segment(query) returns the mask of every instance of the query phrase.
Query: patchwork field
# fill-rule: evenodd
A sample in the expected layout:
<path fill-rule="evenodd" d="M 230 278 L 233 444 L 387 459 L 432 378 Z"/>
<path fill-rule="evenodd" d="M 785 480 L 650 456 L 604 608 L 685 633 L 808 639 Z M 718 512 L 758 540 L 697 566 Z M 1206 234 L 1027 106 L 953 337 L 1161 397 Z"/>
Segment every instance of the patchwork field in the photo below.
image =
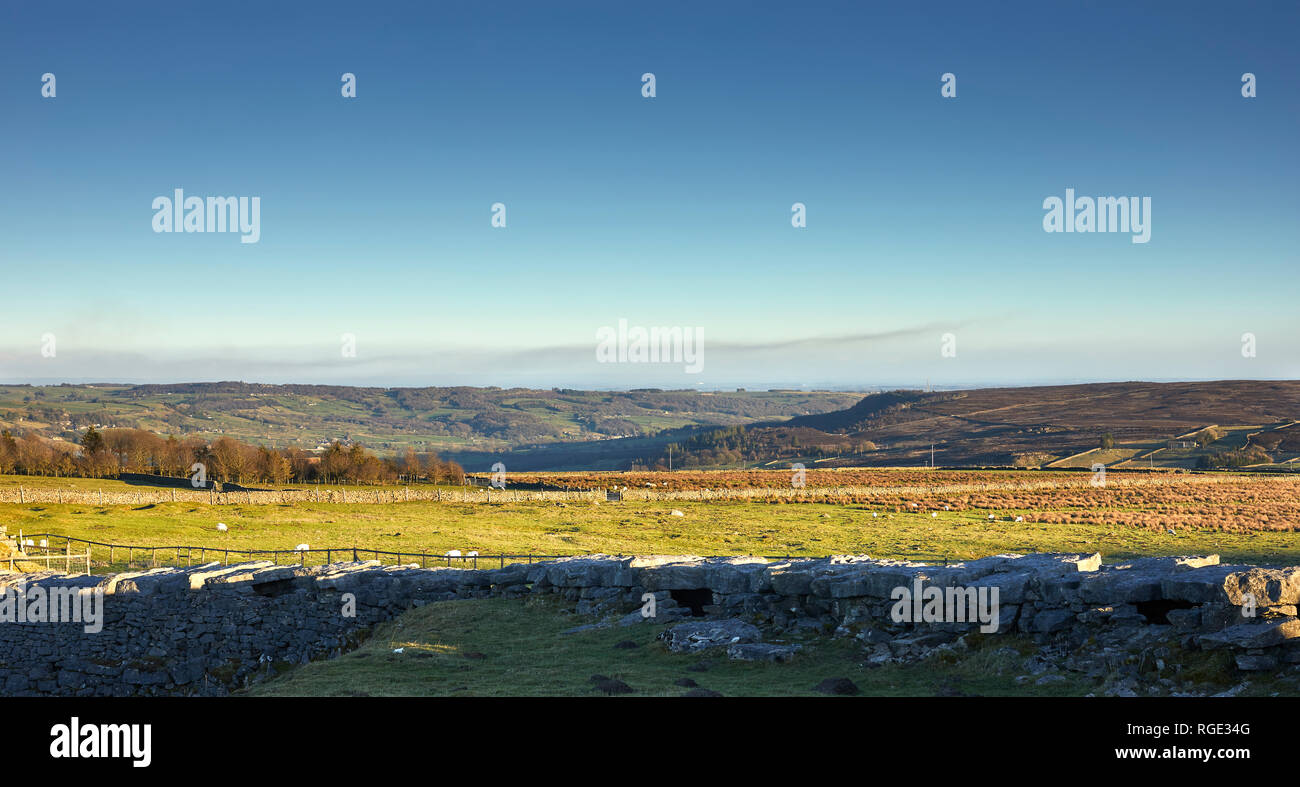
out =
<path fill-rule="evenodd" d="M 477 502 L 302 502 L 262 503 L 150 502 L 140 504 L 0 503 L 0 528 L 62 553 L 61 536 L 154 549 L 131 551 L 92 546 L 95 572 L 247 558 L 224 550 L 290 550 L 304 542 L 314 550 L 305 555 L 279 554 L 276 561 L 317 563 L 351 558 L 351 548 L 404 553 L 377 556 L 384 563 L 493 567 L 506 561 L 493 555 L 657 554 L 815 556 L 847 553 L 935 562 L 967 560 L 1005 552 L 1100 552 L 1108 563 L 1141 556 L 1220 554 L 1223 563 L 1300 565 L 1300 477 L 1288 474 L 1112 472 L 1099 487 L 1089 471 L 963 471 L 900 469 L 809 470 L 805 487 L 791 488 L 791 470 L 710 472 L 511 474 L 511 483 L 546 483 L 591 491 L 543 499 L 513 499 L 509 489 Z M 523 599 L 489 598 L 437 601 L 377 625 L 354 649 L 310 664 L 269 663 L 242 692 L 257 695 L 332 696 L 596 696 L 613 686 L 634 696 L 793 696 L 817 694 L 827 679 L 851 681 L 855 692 L 869 696 L 1214 694 L 1295 695 L 1295 671 L 1244 675 L 1224 652 L 1180 649 L 1179 643 L 1138 643 L 1113 668 L 1076 670 L 1031 634 L 972 635 L 919 661 L 867 662 L 860 642 L 794 626 L 768 631 L 769 642 L 801 646 L 793 661 L 778 664 L 674 653 L 655 638 L 662 626 L 613 627 L 556 596 Z M 115 481 L 0 477 L 0 489 L 98 491 L 122 497 L 149 490 Z M 1146 669 L 1155 652 L 1176 667 L 1172 672 Z M 620 490 L 623 500 L 605 500 L 604 490 Z"/>
<path fill-rule="evenodd" d="M 1300 564 L 1300 478 L 1291 475 L 1111 473 L 1104 487 L 1092 486 L 1090 472 L 866 470 L 807 472 L 808 488 L 790 490 L 790 471 L 746 471 L 711 473 L 571 474 L 532 477 L 573 485 L 628 488 L 624 501 L 495 499 L 491 502 L 305 502 L 211 505 L 197 501 L 112 505 L 37 503 L 0 503 L 0 524 L 12 535 L 46 533 L 108 543 L 150 547 L 194 546 L 214 550 L 290 550 L 304 542 L 315 550 L 360 548 L 406 553 L 403 562 L 429 561 L 453 549 L 463 553 L 557 555 L 590 553 L 808 556 L 851 553 L 926 560 L 961 560 L 1010 551 L 1100 551 L 1109 560 L 1146 555 L 1219 553 L 1226 562 Z M 118 482 L 8 477 L 1 484 L 106 485 Z M 123 567 L 125 555 L 94 547 L 97 570 Z M 151 556 L 161 562 L 212 559 L 211 553 L 163 551 Z M 307 562 L 325 561 L 326 554 L 313 552 Z"/>

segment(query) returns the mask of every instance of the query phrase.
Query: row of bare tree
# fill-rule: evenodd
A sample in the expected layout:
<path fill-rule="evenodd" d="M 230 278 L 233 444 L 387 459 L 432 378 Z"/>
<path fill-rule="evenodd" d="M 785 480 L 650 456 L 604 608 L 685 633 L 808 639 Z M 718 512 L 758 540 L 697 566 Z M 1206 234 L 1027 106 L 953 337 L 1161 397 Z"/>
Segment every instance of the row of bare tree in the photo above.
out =
<path fill-rule="evenodd" d="M 252 445 L 223 435 L 210 442 L 196 437 L 180 439 L 137 429 L 96 429 L 90 426 L 83 435 L 79 445 L 46 439 L 30 433 L 16 438 L 7 431 L 0 433 L 0 474 L 17 473 L 48 476 L 111 477 L 121 473 L 152 473 L 175 477 L 191 476 L 194 464 L 202 464 L 207 478 L 235 483 L 340 482 L 373 483 L 426 481 L 462 484 L 465 473 L 457 463 L 442 460 L 432 453 L 419 453 L 409 448 L 403 456 L 383 458 L 356 444 L 346 445 L 336 441 L 319 453 L 292 447 L 281 449 Z"/>

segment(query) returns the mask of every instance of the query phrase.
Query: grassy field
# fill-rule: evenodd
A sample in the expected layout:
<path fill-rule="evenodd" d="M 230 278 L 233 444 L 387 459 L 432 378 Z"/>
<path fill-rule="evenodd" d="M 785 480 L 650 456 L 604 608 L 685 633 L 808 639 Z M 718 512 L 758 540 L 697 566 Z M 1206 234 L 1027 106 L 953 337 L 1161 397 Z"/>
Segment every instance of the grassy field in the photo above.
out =
<path fill-rule="evenodd" d="M 1004 552 L 1101 552 L 1109 562 L 1144 555 L 1220 554 L 1225 562 L 1300 565 L 1300 534 L 1295 530 L 1300 478 L 1215 475 L 1124 476 L 1105 489 L 1092 489 L 1080 474 L 923 472 L 914 470 L 876 471 L 853 479 L 870 491 L 831 503 L 740 499 L 591 501 L 226 504 L 166 502 L 138 505 L 0 504 L 0 524 L 12 534 L 45 532 L 106 542 L 161 547 L 185 545 L 222 549 L 292 549 L 294 545 L 402 551 L 409 562 L 450 551 L 547 555 L 584 553 L 809 556 L 851 553 L 929 561 L 963 560 Z M 759 664 L 669 653 L 654 637 L 662 627 L 651 624 L 560 633 L 595 619 L 566 611 L 560 598 L 478 599 L 430 604 L 375 628 L 358 648 L 336 659 L 298 666 L 277 665 L 280 675 L 247 691 L 254 695 L 362 696 L 599 696 L 594 674 L 622 680 L 639 696 L 678 696 L 689 691 L 682 678 L 727 696 L 807 696 L 825 678 L 849 677 L 869 696 L 1072 695 L 1107 692 L 1106 680 L 1067 672 L 1059 682 L 1042 685 L 1022 674 L 1034 642 L 1025 636 L 972 637 L 970 649 L 944 652 L 920 664 L 866 667 L 861 644 L 810 633 L 791 641 L 803 647 L 790 664 Z M 1184 653 L 1177 656 L 1199 691 L 1225 689 L 1240 680 L 1219 653 Z M 781 469 L 770 478 L 749 473 L 625 477 L 682 494 L 682 483 L 764 485 L 789 472 Z M 0 478 L 0 484 L 82 489 L 131 487 L 110 480 Z M 1283 676 L 1253 681 L 1247 693 L 1296 693 Z M 115 565 L 97 565 L 98 572 L 125 569 L 120 550 Z M 160 564 L 184 556 L 164 550 Z M 1234 514 L 1233 530 L 1222 527 L 1228 512 Z M 96 561 L 107 560 L 107 549 L 96 548 Z M 212 551 L 189 559 L 222 559 Z"/>
<path fill-rule="evenodd" d="M 1129 459 L 1138 454 L 1155 448 L 1154 444 L 1137 445 L 1121 446 L 1110 449 L 1104 449 L 1098 448 L 1048 463 L 1047 467 L 1090 469 L 1095 462 L 1110 467 Z"/>
<path fill-rule="evenodd" d="M 181 545 L 223 549 L 291 549 L 304 542 L 316 549 L 355 547 L 437 555 L 453 549 L 491 554 L 671 553 L 708 555 L 751 554 L 770 556 L 863 553 L 875 556 L 924 560 L 961 560 L 1010 551 L 1100 551 L 1109 560 L 1145 555 L 1218 553 L 1227 561 L 1300 565 L 1300 533 L 1275 522 L 1269 530 L 1226 532 L 1212 521 L 1166 502 L 1154 502 L 1156 494 L 1138 489 L 1112 490 L 1103 511 L 1080 508 L 1088 500 L 1072 489 L 1068 507 L 1050 497 L 1009 497 L 1007 501 L 1034 504 L 993 508 L 982 504 L 930 510 L 923 494 L 917 507 L 856 502 L 775 504 L 758 501 L 687 501 L 440 503 L 295 503 L 256 505 L 163 502 L 143 505 L 0 504 L 0 524 L 13 533 L 49 533 L 110 543 L 165 547 Z M 1206 484 L 1200 494 L 1224 496 L 1221 505 L 1243 509 L 1265 484 L 1300 484 L 1287 479 L 1247 480 L 1234 484 Z M 1149 526 L 1152 517 L 1179 518 L 1176 530 Z M 229 526 L 226 533 L 216 531 L 218 521 Z"/>
<path fill-rule="evenodd" d="M 731 661 L 715 652 L 703 655 L 673 654 L 654 638 L 664 626 L 647 624 L 562 633 L 591 619 L 567 611 L 555 596 L 523 600 L 485 599 L 442 602 L 421 607 L 378 627 L 360 647 L 338 658 L 296 667 L 280 665 L 286 672 L 244 692 L 254 696 L 601 696 L 592 676 L 619 679 L 633 689 L 631 696 L 682 696 L 691 689 L 676 682 L 686 679 L 725 696 L 810 696 L 826 678 L 850 678 L 861 690 L 861 696 L 1078 696 L 1106 691 L 1108 678 L 1091 679 L 1074 672 L 1061 672 L 1059 681 L 1040 686 L 1034 678 L 1022 679 L 1025 658 L 1036 651 L 1031 638 L 1017 635 L 968 636 L 968 647 L 942 652 L 919 664 L 865 667 L 861 643 L 812 634 L 781 640 L 801 646 L 793 661 L 781 664 Z M 1182 679 L 1202 689 L 1222 690 L 1237 682 L 1223 652 L 1179 653 Z M 1295 694 L 1295 677 L 1277 676 L 1254 677 L 1243 695 Z"/>
<path fill-rule="evenodd" d="M 247 692 L 259 696 L 600 696 L 591 676 L 601 675 L 623 681 L 641 696 L 681 696 L 690 689 L 675 684 L 685 678 L 726 696 L 815 696 L 814 687 L 827 677 L 848 677 L 868 695 L 927 696 L 938 694 L 1029 694 L 1063 696 L 1087 693 L 1088 687 L 1078 679 L 1044 686 L 1022 686 L 1015 683 L 1016 666 L 1026 655 L 1006 646 L 1007 637 L 956 663 L 913 667 L 892 665 L 873 669 L 863 668 L 859 643 L 813 636 L 799 643 L 803 649 L 787 664 L 735 662 L 713 653 L 705 656 L 671 653 L 654 638 L 663 627 L 650 624 L 561 633 L 587 620 L 566 611 L 554 597 L 523 601 L 492 599 L 446 602 L 424 606 L 380 627 L 364 645 L 338 659 L 305 665 Z M 636 647 L 613 647 L 631 641 Z"/>

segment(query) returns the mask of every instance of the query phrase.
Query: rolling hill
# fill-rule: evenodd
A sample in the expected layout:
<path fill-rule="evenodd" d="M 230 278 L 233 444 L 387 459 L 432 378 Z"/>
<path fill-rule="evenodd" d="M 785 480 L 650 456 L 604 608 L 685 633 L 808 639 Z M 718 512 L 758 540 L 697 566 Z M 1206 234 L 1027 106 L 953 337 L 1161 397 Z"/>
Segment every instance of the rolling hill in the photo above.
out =
<path fill-rule="evenodd" d="M 1111 467 L 1191 467 L 1244 455 L 1238 463 L 1287 463 L 1300 457 L 1300 428 L 1289 428 L 1300 416 L 1300 381 L 1216 381 L 1181 383 L 1128 382 L 930 392 L 901 389 L 874 394 L 789 391 L 600 391 L 479 388 L 360 388 L 336 386 L 246 384 L 0 386 L 0 428 L 74 442 L 87 425 L 135 427 L 166 435 L 229 436 L 252 443 L 312 448 L 336 439 L 360 443 L 380 453 L 397 453 L 410 447 L 435 451 L 473 471 L 503 460 L 512 470 L 624 469 L 672 464 L 674 468 L 782 465 L 800 460 L 810 467 L 928 465 L 962 466 L 1088 467 L 1096 461 Z"/>
<path fill-rule="evenodd" d="M 1220 455 L 1253 446 L 1268 454 L 1267 461 L 1283 463 L 1300 457 L 1300 433 L 1288 429 L 1300 416 L 1300 381 L 1217 381 L 1185 383 L 1129 382 L 935 392 L 899 390 L 869 395 L 845 409 L 738 427 L 678 429 L 635 441 L 614 441 L 601 447 L 577 445 L 529 446 L 511 452 L 507 464 L 520 470 L 578 468 L 624 469 L 631 463 L 649 466 L 666 465 L 671 445 L 675 467 L 748 466 L 800 461 L 817 466 L 919 466 L 933 462 L 938 466 L 1022 466 L 1087 467 L 1096 460 L 1111 466 L 1195 467 L 1205 455 Z M 491 460 L 489 453 L 468 452 L 455 455 L 469 469 Z M 1194 437 L 1214 425 L 1214 440 L 1200 446 Z M 1106 434 L 1113 444 L 1103 455 L 1098 447 Z"/>
<path fill-rule="evenodd" d="M 862 394 L 837 392 L 773 391 L 703 392 L 688 390 L 581 391 L 455 387 L 447 388 L 371 388 L 305 385 L 272 385 L 224 382 L 165 385 L 119 385 L 0 386 L 0 427 L 18 434 L 33 433 L 46 438 L 76 441 L 87 426 L 138 428 L 164 435 L 214 437 L 225 435 L 250 443 L 310 449 L 336 439 L 362 444 L 380 453 L 397 453 L 410 446 L 420 451 L 499 450 L 521 445 L 554 442 L 601 442 L 616 438 L 656 434 L 662 430 L 696 426 L 727 426 L 837 410 L 856 402 Z"/>

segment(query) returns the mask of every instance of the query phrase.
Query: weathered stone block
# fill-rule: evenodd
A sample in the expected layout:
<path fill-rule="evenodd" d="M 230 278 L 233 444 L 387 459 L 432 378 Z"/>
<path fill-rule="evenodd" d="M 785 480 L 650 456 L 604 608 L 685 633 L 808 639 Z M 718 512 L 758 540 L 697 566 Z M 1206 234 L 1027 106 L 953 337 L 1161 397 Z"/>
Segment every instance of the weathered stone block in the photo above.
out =
<path fill-rule="evenodd" d="M 1293 619 L 1279 620 L 1230 626 L 1222 631 L 1200 635 L 1199 641 L 1207 650 L 1220 647 L 1251 648 L 1264 648 L 1280 644 L 1287 640 L 1300 637 L 1300 620 Z"/>
<path fill-rule="evenodd" d="M 757 627 L 738 619 L 726 619 L 715 621 L 697 621 L 676 625 L 660 634 L 659 639 L 663 640 L 672 652 L 694 652 L 714 647 L 757 642 L 761 635 Z"/>

